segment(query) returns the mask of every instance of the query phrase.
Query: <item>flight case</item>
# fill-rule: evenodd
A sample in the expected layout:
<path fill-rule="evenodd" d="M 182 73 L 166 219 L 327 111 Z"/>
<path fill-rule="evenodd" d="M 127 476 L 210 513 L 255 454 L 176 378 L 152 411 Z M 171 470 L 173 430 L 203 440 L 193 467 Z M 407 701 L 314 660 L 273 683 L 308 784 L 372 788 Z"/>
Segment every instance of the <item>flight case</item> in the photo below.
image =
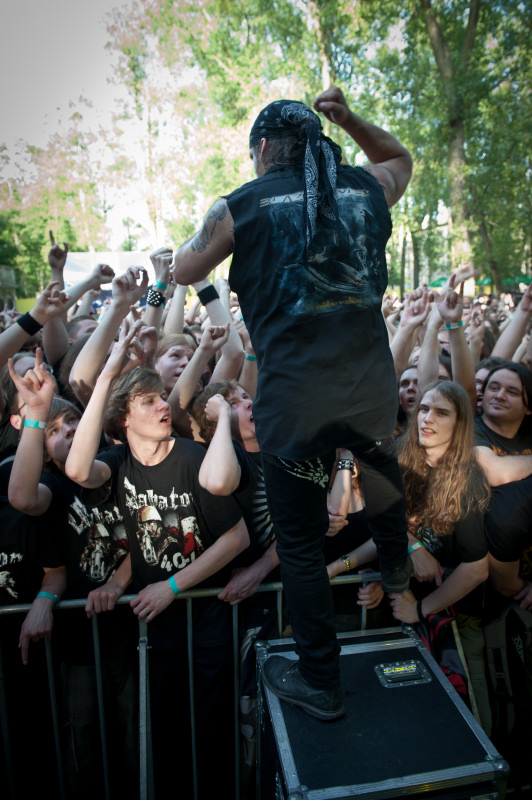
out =
<path fill-rule="evenodd" d="M 337 800 L 358 796 L 367 800 L 423 795 L 428 800 L 497 800 L 504 797 L 508 772 L 508 766 L 460 698 L 412 628 L 405 626 L 339 635 L 341 677 L 347 715 L 332 722 L 318 721 L 301 709 L 280 700 L 261 682 L 263 664 L 271 655 L 279 654 L 296 659 L 293 638 L 257 643 L 258 699 L 257 764 L 257 800 Z"/>

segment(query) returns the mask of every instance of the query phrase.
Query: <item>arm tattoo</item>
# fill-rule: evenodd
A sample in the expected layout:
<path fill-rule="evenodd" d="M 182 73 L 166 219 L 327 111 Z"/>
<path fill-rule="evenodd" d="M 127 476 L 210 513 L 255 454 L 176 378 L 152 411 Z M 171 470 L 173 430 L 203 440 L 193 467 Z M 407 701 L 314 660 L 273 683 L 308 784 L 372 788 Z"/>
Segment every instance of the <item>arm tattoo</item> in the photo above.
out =
<path fill-rule="evenodd" d="M 225 218 L 227 211 L 227 205 L 224 201 L 214 205 L 205 218 L 203 225 L 201 229 L 192 240 L 190 245 L 192 252 L 203 252 L 211 242 L 214 232 L 217 223 L 221 221 Z"/>

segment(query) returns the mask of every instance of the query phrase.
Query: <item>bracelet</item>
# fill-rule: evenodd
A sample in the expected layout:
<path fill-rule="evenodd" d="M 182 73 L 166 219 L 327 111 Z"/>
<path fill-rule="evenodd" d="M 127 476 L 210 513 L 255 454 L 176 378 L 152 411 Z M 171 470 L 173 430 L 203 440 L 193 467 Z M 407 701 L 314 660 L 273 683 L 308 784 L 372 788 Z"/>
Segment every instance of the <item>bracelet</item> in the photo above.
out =
<path fill-rule="evenodd" d="M 56 604 L 59 599 L 60 598 L 56 595 L 45 591 L 41 591 L 36 595 L 36 599 L 41 598 L 45 598 L 50 599 L 52 600 L 54 605 Z"/>
<path fill-rule="evenodd" d="M 164 304 L 165 300 L 164 295 L 160 292 L 150 287 L 147 294 L 147 304 L 153 307 L 159 307 Z"/>
<path fill-rule="evenodd" d="M 163 292 L 167 290 L 167 284 L 165 284 L 159 281 L 157 281 L 152 285 L 156 288 L 161 289 Z"/>
<path fill-rule="evenodd" d="M 345 564 L 347 572 L 348 570 L 349 572 L 351 567 L 350 560 L 350 559 L 348 555 L 345 555 L 340 558 L 340 560 Z"/>
<path fill-rule="evenodd" d="M 255 362 L 258 360 L 257 359 L 256 355 L 251 355 L 244 351 L 244 358 L 249 361 L 251 362 Z"/>
<path fill-rule="evenodd" d="M 42 430 L 46 430 L 47 423 L 42 421 L 31 420 L 26 418 L 24 421 L 24 428 L 34 428 Z"/>
<path fill-rule="evenodd" d="M 17 319 L 16 322 L 29 336 L 33 335 L 39 331 L 43 326 L 28 312 Z"/>
<path fill-rule="evenodd" d="M 204 288 L 197 292 L 197 296 L 200 301 L 204 306 L 208 303 L 215 299 L 219 299 L 219 295 L 214 285 L 210 284 L 210 285 Z"/>
<path fill-rule="evenodd" d="M 463 322 L 464 321 L 460 320 L 458 322 L 450 323 L 445 323 L 445 327 L 449 330 L 457 329 L 463 326 Z"/>
<path fill-rule="evenodd" d="M 425 622 L 428 618 L 423 614 L 422 609 L 422 598 L 421 598 L 417 600 L 416 606 L 419 622 Z"/>
<path fill-rule="evenodd" d="M 418 541 L 412 545 L 408 547 L 408 554 L 410 554 L 416 550 L 421 549 L 419 548 L 426 547 L 424 543 Z"/>
<path fill-rule="evenodd" d="M 180 590 L 177 585 L 176 583 L 175 576 L 172 575 L 168 580 L 173 593 L 176 596 L 180 594 Z"/>
<path fill-rule="evenodd" d="M 354 471 L 354 461 L 350 459 L 340 459 L 338 462 L 337 467 L 337 471 L 344 470 L 348 470 L 352 472 Z"/>

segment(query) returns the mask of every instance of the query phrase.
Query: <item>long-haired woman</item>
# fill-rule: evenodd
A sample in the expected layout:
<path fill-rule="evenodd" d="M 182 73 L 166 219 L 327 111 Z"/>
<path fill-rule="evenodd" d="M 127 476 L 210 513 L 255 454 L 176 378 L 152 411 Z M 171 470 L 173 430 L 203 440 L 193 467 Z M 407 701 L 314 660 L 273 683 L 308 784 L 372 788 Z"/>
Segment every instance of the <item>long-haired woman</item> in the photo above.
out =
<path fill-rule="evenodd" d="M 399 456 L 403 479 L 409 527 L 409 549 L 415 577 L 419 583 L 432 582 L 429 592 L 422 592 L 418 583 L 417 598 L 412 591 L 390 595 L 394 616 L 404 622 L 413 623 L 462 600 L 488 578 L 487 548 L 483 527 L 483 516 L 489 500 L 489 488 L 483 472 L 475 459 L 473 447 L 473 420 L 470 400 L 464 389 L 451 381 L 440 381 L 428 385 L 419 401 L 417 412 L 404 438 Z"/>

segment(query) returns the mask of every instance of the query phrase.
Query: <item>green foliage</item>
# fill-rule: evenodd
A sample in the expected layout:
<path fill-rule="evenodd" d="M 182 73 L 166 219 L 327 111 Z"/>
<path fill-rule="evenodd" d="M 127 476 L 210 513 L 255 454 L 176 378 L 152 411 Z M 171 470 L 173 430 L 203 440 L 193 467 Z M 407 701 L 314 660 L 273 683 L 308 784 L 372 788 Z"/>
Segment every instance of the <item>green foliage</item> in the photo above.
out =
<path fill-rule="evenodd" d="M 12 215 L 7 213 L 0 213 L 0 266 L 15 266 L 18 253 L 18 248 L 14 241 L 13 231 L 11 219 Z"/>
<path fill-rule="evenodd" d="M 82 249 L 105 246 L 106 187 L 139 187 L 151 222 L 150 235 L 160 240 L 165 231 L 176 245 L 192 235 L 213 201 L 252 177 L 246 149 L 249 126 L 260 108 L 278 97 L 292 97 L 309 103 L 332 82 L 341 86 L 355 112 L 395 133 L 412 153 L 416 169 L 406 195 L 392 211 L 395 229 L 390 245 L 390 280 L 398 283 L 404 232 L 409 260 L 415 236 L 421 275 L 430 279 L 450 271 L 453 244 L 463 236 L 471 240 L 473 263 L 497 280 L 531 270 L 531 169 L 528 142 L 532 126 L 531 5 L 514 0 L 480 2 L 476 19 L 477 0 L 285 0 L 152 0 L 114 11 L 109 25 L 110 47 L 118 57 L 116 80 L 128 88 L 129 98 L 117 116 L 113 131 L 86 133 L 83 108 L 73 113 L 67 127 L 42 150 L 30 147 L 26 153 L 33 171 L 32 178 L 0 183 L 0 211 L 8 215 L 8 225 L 0 229 L 0 246 L 19 247 L 13 258 L 24 292 L 37 292 L 46 282 L 47 229 L 51 226 L 58 240 Z M 349 163 L 364 161 L 356 144 L 340 129 L 325 123 L 326 132 L 339 142 Z M 143 159 L 135 160 L 127 148 L 126 130 L 142 145 Z M 131 220 L 123 247 L 135 247 L 138 232 Z M 428 20 L 441 34 L 441 53 L 429 34 Z M 94 156 L 104 142 L 110 164 Z M 0 166 L 8 166 L 9 154 L 1 150 Z M 451 216 L 453 226 L 442 225 L 442 217 Z"/>

